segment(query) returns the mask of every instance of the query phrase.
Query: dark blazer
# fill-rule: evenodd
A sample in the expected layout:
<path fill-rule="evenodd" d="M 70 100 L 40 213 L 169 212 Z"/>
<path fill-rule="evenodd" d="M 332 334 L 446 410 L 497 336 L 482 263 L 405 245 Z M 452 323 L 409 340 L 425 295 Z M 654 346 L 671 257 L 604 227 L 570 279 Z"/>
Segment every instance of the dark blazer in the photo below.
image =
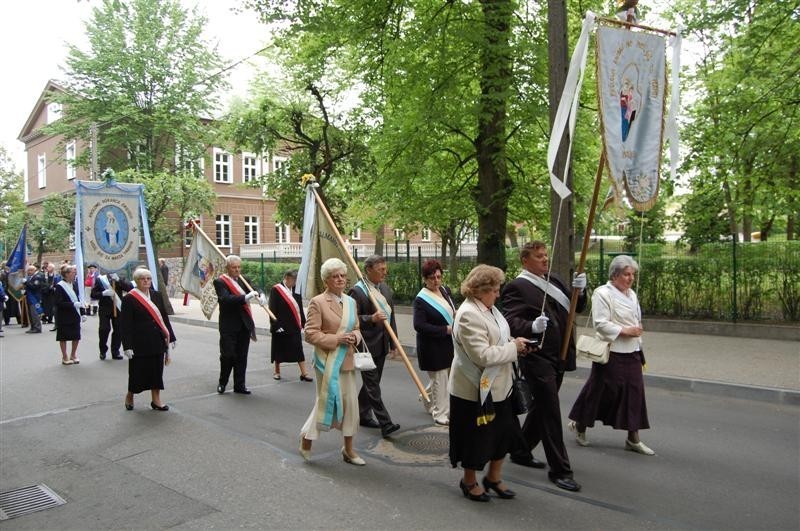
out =
<path fill-rule="evenodd" d="M 162 355 L 167 351 L 167 345 L 164 341 L 160 327 L 153 319 L 148 311 L 129 294 L 122 298 L 121 312 L 118 317 L 121 331 L 123 350 L 133 350 L 135 357 L 154 357 Z M 159 292 L 150 290 L 150 299 L 158 309 L 170 336 L 169 342 L 176 341 L 174 333 Z"/>
<path fill-rule="evenodd" d="M 102 293 L 105 289 L 101 281 L 98 276 L 91 291 L 90 297 L 99 301 L 98 304 L 98 313 L 101 315 L 113 316 L 113 297 L 109 296 L 103 296 Z M 130 292 L 135 286 L 127 280 L 121 279 L 113 283 L 109 280 L 110 285 L 114 286 L 117 294 L 120 298 L 123 298 L 124 292 Z"/>
<path fill-rule="evenodd" d="M 268 301 L 268 307 L 276 317 L 278 319 L 270 321 L 270 333 L 275 334 L 279 328 L 283 328 L 284 332 L 292 334 L 300 332 L 305 325 L 306 319 L 301 296 L 292 289 L 292 296 L 297 303 L 301 320 L 301 325 L 299 328 L 292 310 L 279 291 L 279 287 L 273 286 L 271 289 Z"/>
<path fill-rule="evenodd" d="M 367 295 L 358 287 L 354 287 L 349 290 L 348 294 L 355 299 L 356 303 L 360 329 L 369 350 L 373 357 L 385 356 L 392 347 L 390 335 L 385 331 L 385 326 L 382 322 L 374 323 L 371 318 L 377 310 Z M 383 294 L 390 306 L 392 313 L 390 320 L 390 324 L 396 336 L 397 330 L 393 300 L 391 289 L 383 282 L 376 286 L 379 291 Z"/>
<path fill-rule="evenodd" d="M 75 311 L 73 303 L 69 296 L 62 286 L 56 284 L 54 295 L 54 306 L 58 327 L 76 327 L 80 328 L 81 318 L 77 311 Z"/>
<path fill-rule="evenodd" d="M 413 300 L 413 325 L 416 332 L 416 352 L 420 370 L 429 371 L 437 371 L 447 369 L 451 366 L 454 354 L 452 335 L 447 333 L 448 324 L 444 316 L 436 309 L 418 296 Z M 455 316 L 455 306 L 452 300 L 450 289 L 443 286 L 439 290 L 444 299 L 448 302 Z"/>
<path fill-rule="evenodd" d="M 219 308 L 219 323 L 218 325 L 220 333 L 230 333 L 235 334 L 245 328 L 252 334 L 254 332 L 255 326 L 252 318 L 245 309 L 245 296 L 232 293 L 228 288 L 225 282 L 220 278 L 215 278 L 213 284 L 218 298 Z M 237 281 L 242 290 L 247 294 L 248 290 L 243 282 L 243 277 L 240 276 Z"/>
<path fill-rule="evenodd" d="M 540 315 L 544 295 L 543 291 L 524 278 L 516 278 L 504 286 L 500 299 L 501 310 L 509 324 L 512 337 L 534 338 L 531 328 L 533 320 Z M 549 362 L 555 366 L 559 366 L 560 353 L 564 331 L 567 325 L 568 311 L 550 297 L 546 297 L 545 314 L 549 319 L 542 346 L 534 355 Z M 576 365 L 575 344 L 575 335 L 573 329 L 564 369 L 570 371 L 575 370 Z M 557 274 L 551 273 L 550 280 L 570 299 L 572 291 Z M 576 310 L 580 313 L 585 308 L 587 300 L 585 289 L 579 298 Z M 541 334 L 537 334 L 536 338 L 541 338 Z"/>

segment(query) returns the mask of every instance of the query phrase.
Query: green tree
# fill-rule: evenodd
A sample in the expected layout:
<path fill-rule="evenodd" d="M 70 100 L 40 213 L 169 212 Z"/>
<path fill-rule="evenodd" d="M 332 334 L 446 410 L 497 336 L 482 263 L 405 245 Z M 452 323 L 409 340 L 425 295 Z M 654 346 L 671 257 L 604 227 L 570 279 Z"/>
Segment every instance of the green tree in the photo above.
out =
<path fill-rule="evenodd" d="M 21 216 L 25 209 L 23 198 L 23 174 L 16 169 L 4 146 L 0 146 L 0 231 L 3 247 L 0 251 L 0 256 L 5 258 L 15 243 L 19 235 L 19 228 L 13 223 L 13 219 Z"/>

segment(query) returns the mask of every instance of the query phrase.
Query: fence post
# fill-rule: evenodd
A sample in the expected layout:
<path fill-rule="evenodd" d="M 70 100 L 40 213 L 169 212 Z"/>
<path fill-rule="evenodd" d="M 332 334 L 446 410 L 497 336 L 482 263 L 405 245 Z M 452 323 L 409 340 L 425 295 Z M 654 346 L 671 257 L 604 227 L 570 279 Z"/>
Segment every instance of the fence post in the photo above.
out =
<path fill-rule="evenodd" d="M 421 270 L 422 266 L 422 255 L 421 246 L 418 245 L 417 250 L 418 248 L 418 273 L 417 277 L 418 283 L 418 289 L 422 289 L 422 279 L 421 274 L 422 274 Z"/>
<path fill-rule="evenodd" d="M 410 240 L 407 239 L 406 242 L 406 253 L 407 263 L 410 263 Z"/>
<path fill-rule="evenodd" d="M 260 258 L 260 268 L 261 284 L 263 290 L 266 286 L 265 282 L 264 259 L 264 254 L 262 251 Z"/>
<path fill-rule="evenodd" d="M 732 320 L 735 324 L 738 318 L 737 297 L 737 261 L 736 248 L 737 246 L 736 235 L 733 235 L 732 240 L 732 285 L 733 289 L 732 298 L 732 302 L 733 306 L 732 311 Z"/>
<path fill-rule="evenodd" d="M 357 262 L 358 262 L 358 247 L 354 247 L 353 251 L 354 261 Z"/>

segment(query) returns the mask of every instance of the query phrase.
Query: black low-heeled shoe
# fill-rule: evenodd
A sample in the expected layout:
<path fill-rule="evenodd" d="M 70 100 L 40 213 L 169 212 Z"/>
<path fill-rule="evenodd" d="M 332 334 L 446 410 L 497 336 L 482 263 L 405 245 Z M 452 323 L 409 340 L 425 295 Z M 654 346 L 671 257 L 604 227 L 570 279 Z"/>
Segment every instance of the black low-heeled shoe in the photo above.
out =
<path fill-rule="evenodd" d="M 167 411 L 169 410 L 169 406 L 165 404 L 161 406 L 156 405 L 154 402 L 151 402 L 151 408 L 154 410 L 163 411 Z"/>
<path fill-rule="evenodd" d="M 470 485 L 465 484 L 462 479 L 459 485 L 462 491 L 463 495 L 472 501 L 482 502 L 486 502 L 490 501 L 490 498 L 486 492 L 483 492 L 477 495 L 470 492 L 474 487 L 478 486 L 477 482 Z"/>
<path fill-rule="evenodd" d="M 134 407 L 133 403 L 129 403 L 125 402 L 125 409 L 128 411 L 130 411 L 134 409 Z"/>
<path fill-rule="evenodd" d="M 487 477 L 484 477 L 482 481 L 483 486 L 485 490 L 494 490 L 498 497 L 505 499 L 510 499 L 515 497 L 516 493 L 510 489 L 501 490 L 499 486 L 502 481 L 494 482 L 489 481 Z"/>
<path fill-rule="evenodd" d="M 313 379 L 305 375 L 301 375 L 300 378 L 301 381 L 308 382 L 313 382 Z"/>

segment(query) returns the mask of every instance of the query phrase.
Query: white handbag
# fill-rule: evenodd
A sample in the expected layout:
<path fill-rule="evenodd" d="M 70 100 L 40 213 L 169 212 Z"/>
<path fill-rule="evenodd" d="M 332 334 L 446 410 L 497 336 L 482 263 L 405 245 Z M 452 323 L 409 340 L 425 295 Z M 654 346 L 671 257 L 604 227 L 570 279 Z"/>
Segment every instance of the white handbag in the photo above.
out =
<path fill-rule="evenodd" d="M 610 342 L 588 335 L 580 335 L 577 340 L 576 347 L 577 356 L 592 362 L 600 364 L 605 364 L 609 361 L 610 347 Z"/>
<path fill-rule="evenodd" d="M 363 345 L 364 351 L 356 349 L 354 353 L 354 365 L 356 370 L 363 371 L 369 371 L 377 368 L 375 363 L 366 345 L 366 342 L 362 340 L 360 345 Z"/>

